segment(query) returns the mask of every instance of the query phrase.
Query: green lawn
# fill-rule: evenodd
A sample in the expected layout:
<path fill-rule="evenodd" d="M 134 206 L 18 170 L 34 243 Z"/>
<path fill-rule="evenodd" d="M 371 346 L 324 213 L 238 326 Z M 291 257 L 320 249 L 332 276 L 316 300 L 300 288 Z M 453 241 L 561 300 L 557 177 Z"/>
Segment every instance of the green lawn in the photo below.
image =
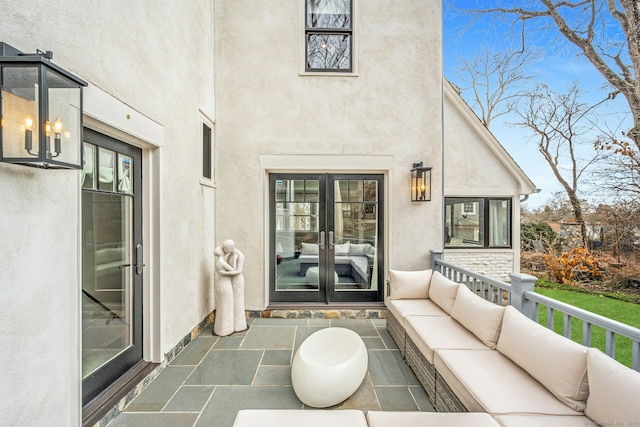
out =
<path fill-rule="evenodd" d="M 586 294 L 563 290 L 536 287 L 536 292 L 540 294 L 618 321 L 640 329 L 640 305 L 626 302 L 602 296 Z M 632 357 L 631 350 L 631 340 L 616 335 L 616 359 L 627 366 L 631 366 Z M 592 346 L 605 351 L 605 331 L 593 325 L 592 330 Z M 571 328 L 572 338 L 575 342 L 583 343 L 583 323 L 578 319 L 572 318 L 572 324 Z M 554 328 L 557 333 L 563 334 L 563 314 L 556 311 L 554 315 Z M 547 313 L 546 306 L 539 305 L 539 323 L 547 326 Z"/>

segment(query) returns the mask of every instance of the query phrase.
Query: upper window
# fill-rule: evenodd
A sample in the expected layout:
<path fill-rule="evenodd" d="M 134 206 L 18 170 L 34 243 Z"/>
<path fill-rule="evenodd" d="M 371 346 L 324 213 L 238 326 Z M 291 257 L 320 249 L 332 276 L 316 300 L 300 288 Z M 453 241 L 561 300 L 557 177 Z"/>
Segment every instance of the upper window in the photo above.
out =
<path fill-rule="evenodd" d="M 306 22 L 305 27 L 306 49 L 306 71 L 345 72 L 352 72 L 352 0 L 306 0 Z"/>
<path fill-rule="evenodd" d="M 502 198 L 445 198 L 445 247 L 466 248 L 506 248 L 511 247 L 511 200 Z"/>

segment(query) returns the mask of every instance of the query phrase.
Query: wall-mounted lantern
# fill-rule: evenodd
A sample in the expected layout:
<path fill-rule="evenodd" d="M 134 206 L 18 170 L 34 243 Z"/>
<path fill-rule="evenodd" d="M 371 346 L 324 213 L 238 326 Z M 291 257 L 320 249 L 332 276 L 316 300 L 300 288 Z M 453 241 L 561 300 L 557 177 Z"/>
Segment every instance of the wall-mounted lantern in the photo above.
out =
<path fill-rule="evenodd" d="M 51 62 L 53 54 L 49 51 L 26 54 L 0 41 L 0 161 L 44 168 L 82 169 L 82 86 L 88 86 L 86 82 Z"/>
<path fill-rule="evenodd" d="M 411 172 L 411 198 L 412 202 L 423 202 L 431 200 L 431 167 L 424 167 L 422 162 L 414 163 Z"/>

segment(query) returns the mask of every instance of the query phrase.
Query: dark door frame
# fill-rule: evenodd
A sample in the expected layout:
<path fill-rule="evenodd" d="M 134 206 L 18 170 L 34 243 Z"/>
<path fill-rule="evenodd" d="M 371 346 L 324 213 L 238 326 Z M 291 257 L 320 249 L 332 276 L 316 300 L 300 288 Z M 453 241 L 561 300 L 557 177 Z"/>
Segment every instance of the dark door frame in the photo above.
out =
<path fill-rule="evenodd" d="M 295 302 L 306 303 L 355 303 L 378 302 L 383 301 L 384 289 L 384 249 L 385 245 L 384 232 L 385 221 L 384 212 L 384 174 L 369 174 L 347 173 L 334 174 L 322 173 L 270 173 L 269 178 L 269 248 L 268 253 L 269 271 L 269 303 Z M 319 180 L 319 210 L 324 221 L 318 225 L 318 233 L 325 231 L 324 241 L 326 249 L 320 250 L 318 263 L 319 271 L 319 289 L 309 291 L 276 291 L 276 267 L 277 263 L 276 244 L 275 184 L 277 180 Z M 327 277 L 328 273 L 335 270 L 334 259 L 335 249 L 329 245 L 328 236 L 329 229 L 333 228 L 335 220 L 334 205 L 335 199 L 333 190 L 335 181 L 350 179 L 369 179 L 378 181 L 377 208 L 377 226 L 376 259 L 378 281 L 376 291 L 342 291 L 336 290 L 333 281 L 333 277 Z"/>
<path fill-rule="evenodd" d="M 133 324 L 132 345 L 82 381 L 82 403 L 83 407 L 107 389 L 143 359 L 143 319 L 142 300 L 143 268 L 137 268 L 138 264 L 142 265 L 142 246 L 143 242 L 142 217 L 142 150 L 126 143 L 93 130 L 84 127 L 83 138 L 85 142 L 132 157 L 134 161 L 132 172 L 133 196 L 124 195 L 121 197 L 133 197 L 133 225 L 132 258 L 133 280 L 132 286 L 133 298 Z M 92 190 L 82 189 L 82 193 L 87 192 L 100 192 L 100 190 Z"/>

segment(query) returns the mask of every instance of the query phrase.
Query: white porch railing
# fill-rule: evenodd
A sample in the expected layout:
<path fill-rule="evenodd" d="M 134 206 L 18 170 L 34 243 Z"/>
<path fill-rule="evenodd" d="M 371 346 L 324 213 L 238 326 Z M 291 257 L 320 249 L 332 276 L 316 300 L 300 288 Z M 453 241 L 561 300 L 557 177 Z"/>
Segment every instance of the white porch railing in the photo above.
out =
<path fill-rule="evenodd" d="M 442 252 L 432 251 L 432 270 L 438 271 L 451 280 L 465 285 L 486 299 L 494 303 L 503 305 L 510 304 L 534 321 L 540 323 L 539 314 L 540 305 L 545 306 L 547 315 L 546 327 L 554 331 L 555 312 L 560 312 L 563 316 L 563 335 L 572 340 L 572 319 L 577 319 L 582 322 L 582 344 L 588 347 L 592 347 L 592 334 L 594 326 L 603 329 L 605 334 L 605 353 L 615 359 L 616 337 L 623 337 L 631 341 L 632 368 L 640 372 L 640 329 L 616 321 L 536 293 L 534 287 L 537 278 L 533 276 L 524 274 L 510 274 L 511 283 L 496 280 L 462 268 L 442 260 Z"/>

